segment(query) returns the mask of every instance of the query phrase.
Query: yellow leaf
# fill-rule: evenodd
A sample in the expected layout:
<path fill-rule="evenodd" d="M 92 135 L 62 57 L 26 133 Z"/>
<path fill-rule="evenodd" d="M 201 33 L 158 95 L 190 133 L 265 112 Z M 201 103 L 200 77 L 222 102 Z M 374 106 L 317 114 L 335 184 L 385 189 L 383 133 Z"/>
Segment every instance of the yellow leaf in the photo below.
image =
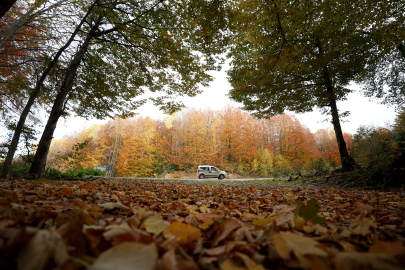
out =
<path fill-rule="evenodd" d="M 173 221 L 163 234 L 167 235 L 173 235 L 179 238 L 180 240 L 179 239 L 180 244 L 186 244 L 189 237 L 192 241 L 199 239 L 198 238 L 202 235 L 201 230 L 191 225 L 182 223 L 180 222 L 174 222 Z"/>
<path fill-rule="evenodd" d="M 220 269 L 223 270 L 246 270 L 246 268 L 241 266 L 238 266 L 232 259 L 228 258 L 227 260 L 220 265 Z"/>
<path fill-rule="evenodd" d="M 266 218 L 258 219 L 252 222 L 253 226 L 254 224 L 254 228 L 255 230 L 259 230 L 261 229 L 266 225 L 273 222 L 274 220 L 278 219 L 278 216 L 277 216 L 270 218 Z"/>
<path fill-rule="evenodd" d="M 282 258 L 286 259 L 290 259 L 292 253 L 298 258 L 302 257 L 306 255 L 327 256 L 328 254 L 323 250 L 317 247 L 320 243 L 310 238 L 298 235 L 288 232 L 284 233 L 281 233 L 275 236 L 274 240 L 274 244 L 278 253 Z"/>
<path fill-rule="evenodd" d="M 198 225 L 199 227 L 200 228 L 204 230 L 208 229 L 214 222 L 215 221 L 207 221 L 209 222 L 202 223 Z"/>
<path fill-rule="evenodd" d="M 210 213 L 210 210 L 203 204 L 199 209 L 201 213 Z"/>
<path fill-rule="evenodd" d="M 298 198 L 299 197 L 295 195 L 289 192 L 289 194 L 288 192 L 285 196 L 284 194 L 284 198 L 286 198 L 288 200 L 294 200 Z"/>
<path fill-rule="evenodd" d="M 303 228 L 305 224 L 306 223 L 304 218 L 299 216 L 295 218 L 295 229 L 299 230 Z"/>
<path fill-rule="evenodd" d="M 153 215 L 146 219 L 143 224 L 142 227 L 144 227 L 146 230 L 147 231 L 158 235 L 159 234 L 164 231 L 169 227 L 170 223 L 159 216 L 157 215 Z"/>

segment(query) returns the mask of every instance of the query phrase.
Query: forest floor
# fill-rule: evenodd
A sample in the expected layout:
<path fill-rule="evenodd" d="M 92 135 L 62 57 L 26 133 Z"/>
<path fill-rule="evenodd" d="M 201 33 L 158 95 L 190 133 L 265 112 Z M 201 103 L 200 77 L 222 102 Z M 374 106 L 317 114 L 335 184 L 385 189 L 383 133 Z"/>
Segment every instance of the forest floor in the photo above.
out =
<path fill-rule="evenodd" d="M 101 178 L 90 181 L 56 181 L 44 179 L 33 181 L 21 179 L 0 180 L 0 269 L 162 269 L 166 270 L 185 269 L 337 269 L 405 269 L 405 193 L 404 189 L 376 190 L 367 190 L 356 188 L 346 188 L 336 185 L 337 179 L 331 181 L 316 177 L 311 179 L 304 178 L 289 182 L 270 180 L 236 181 L 204 180 L 137 180 Z"/>

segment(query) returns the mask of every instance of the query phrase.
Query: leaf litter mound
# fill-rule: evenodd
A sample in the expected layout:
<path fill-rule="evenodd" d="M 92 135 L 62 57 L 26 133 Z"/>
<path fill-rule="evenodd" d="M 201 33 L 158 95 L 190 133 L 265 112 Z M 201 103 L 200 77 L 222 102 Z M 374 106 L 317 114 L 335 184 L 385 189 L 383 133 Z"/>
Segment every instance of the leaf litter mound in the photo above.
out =
<path fill-rule="evenodd" d="M 266 188 L 204 185 L 186 185 L 180 181 L 113 180 L 68 182 L 43 180 L 33 181 L 20 179 L 0 182 L 0 269 L 115 269 L 161 269 L 165 270 L 188 269 L 252 269 L 405 269 L 405 194 L 402 190 L 389 192 L 361 191 L 354 189 L 339 190 L 334 188 L 316 190 L 307 188 L 270 187 Z"/>

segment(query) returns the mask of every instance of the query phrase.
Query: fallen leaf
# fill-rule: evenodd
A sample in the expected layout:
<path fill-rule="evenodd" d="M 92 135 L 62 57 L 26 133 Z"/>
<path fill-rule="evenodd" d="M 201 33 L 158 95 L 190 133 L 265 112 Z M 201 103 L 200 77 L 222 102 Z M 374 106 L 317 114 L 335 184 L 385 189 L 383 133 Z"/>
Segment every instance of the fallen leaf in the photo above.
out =
<path fill-rule="evenodd" d="M 120 203 L 116 203 L 108 202 L 110 203 L 99 204 L 99 207 L 105 208 L 107 210 L 119 209 L 122 210 L 130 211 L 130 208 Z"/>
<path fill-rule="evenodd" d="M 187 243 L 188 238 L 189 238 L 193 241 L 197 240 L 201 235 L 202 234 L 200 230 L 192 225 L 186 224 L 179 222 L 174 222 L 170 224 L 170 225 L 164 232 L 165 235 L 173 235 L 179 238 L 179 243 L 183 244 Z"/>
<path fill-rule="evenodd" d="M 229 258 L 223 262 L 220 266 L 220 269 L 223 270 L 246 270 L 246 268 L 238 265 L 235 261 Z"/>
<path fill-rule="evenodd" d="M 366 204 L 359 204 L 361 205 L 357 205 L 356 210 L 355 208 L 354 213 L 361 214 L 361 215 L 365 215 L 365 216 L 371 213 L 374 209 L 375 208 L 371 206 Z"/>
<path fill-rule="evenodd" d="M 405 248 L 403 243 L 399 241 L 389 242 L 378 241 L 372 245 L 368 251 L 368 253 L 390 254 L 394 255 L 401 254 L 405 255 Z"/>
<path fill-rule="evenodd" d="M 294 200 L 298 198 L 299 197 L 295 195 L 289 192 L 290 193 L 285 194 L 287 195 L 282 196 L 288 200 Z"/>
<path fill-rule="evenodd" d="M 60 196 L 67 195 L 71 195 L 75 193 L 70 189 L 66 188 L 62 188 L 64 189 L 60 189 L 57 191 Z"/>
<path fill-rule="evenodd" d="M 166 221 L 159 216 L 158 215 L 154 215 L 150 217 L 149 217 L 143 222 L 142 227 L 144 227 L 148 232 L 153 233 L 157 235 L 161 233 L 167 229 L 170 225 L 171 224 L 167 221 Z"/>
<path fill-rule="evenodd" d="M 310 268 L 309 262 L 305 257 L 305 255 L 311 255 L 325 257 L 328 255 L 325 251 L 317 247 L 320 243 L 310 238 L 297 235 L 289 232 L 284 232 L 286 233 L 281 233 L 275 236 L 274 240 L 274 244 L 278 253 L 282 258 L 287 260 L 291 259 L 292 253 L 299 260 L 302 267 L 305 268 Z"/>
<path fill-rule="evenodd" d="M 361 252 L 341 252 L 336 255 L 335 262 L 335 266 L 336 270 L 356 270 L 360 269 L 383 270 L 398 270 L 403 269 L 403 265 L 398 262 L 393 255 L 385 254 L 359 253 Z"/>
<path fill-rule="evenodd" d="M 216 214 L 208 213 L 204 213 L 206 214 L 198 214 L 194 215 L 195 218 L 200 221 L 205 223 L 213 220 L 217 220 L 218 221 L 222 219 L 223 217 L 223 216 Z"/>
<path fill-rule="evenodd" d="M 353 234 L 362 235 L 364 236 L 371 233 L 370 228 L 375 227 L 375 223 L 372 220 L 362 217 L 359 219 L 355 220 L 350 223 L 350 228 Z"/>
<path fill-rule="evenodd" d="M 213 219 L 212 221 L 204 222 L 206 223 L 201 223 L 197 226 L 200 226 L 198 227 L 204 230 L 208 229 L 214 222 Z"/>
<path fill-rule="evenodd" d="M 316 199 L 313 198 L 308 201 L 306 207 L 302 201 L 298 201 L 296 208 L 294 219 L 295 221 L 299 221 L 299 225 L 301 225 L 302 220 L 301 222 L 298 218 L 298 217 L 302 217 L 305 221 L 306 222 L 311 218 L 313 224 L 317 223 L 322 224 L 326 222 L 326 219 L 317 215 L 318 212 L 320 208 Z"/>
<path fill-rule="evenodd" d="M 17 260 L 18 269 L 35 270 L 44 269 L 47 264 L 51 261 L 59 267 L 66 262 L 69 258 L 66 245 L 62 238 L 58 233 L 54 231 L 44 230 L 39 230 L 35 235 L 23 248 L 18 255 Z"/>
<path fill-rule="evenodd" d="M 91 270 L 118 270 L 116 269 L 125 270 L 141 269 L 144 270 L 154 270 L 157 262 L 158 254 L 156 245 L 153 243 L 148 245 L 144 245 L 139 243 L 129 242 L 124 242 L 107 250 L 101 254 L 91 266 L 86 269 Z"/>
<path fill-rule="evenodd" d="M 235 219 L 228 219 L 222 223 L 213 241 L 213 246 L 216 246 L 229 235 L 232 231 L 237 229 L 241 227 L 241 224 Z"/>
<path fill-rule="evenodd" d="M 258 219 L 252 222 L 252 225 L 254 225 L 254 229 L 256 230 L 260 230 L 266 225 L 273 222 L 273 221 L 278 219 L 278 216 L 277 216 L 270 218 L 266 218 Z"/>

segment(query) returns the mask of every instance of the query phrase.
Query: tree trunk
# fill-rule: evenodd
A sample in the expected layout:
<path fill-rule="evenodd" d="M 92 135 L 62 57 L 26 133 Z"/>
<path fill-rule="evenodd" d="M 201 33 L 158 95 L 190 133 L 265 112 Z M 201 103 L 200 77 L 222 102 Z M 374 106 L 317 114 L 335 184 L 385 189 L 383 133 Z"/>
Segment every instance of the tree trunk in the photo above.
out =
<path fill-rule="evenodd" d="M 23 128 L 27 117 L 33 104 L 41 89 L 42 85 L 49 73 L 54 67 L 58 61 L 59 58 L 66 48 L 70 46 L 81 27 L 83 23 L 84 23 L 94 7 L 95 3 L 88 9 L 88 11 L 74 31 L 69 39 L 63 47 L 59 49 L 59 50 L 52 61 L 44 71 L 37 83 L 33 91 L 30 95 L 29 99 L 22 112 L 20 116 L 19 121 L 14 132 L 12 140 L 2 169 L 1 178 L 6 178 L 10 170 L 13 158 L 15 154 L 21 134 Z"/>
<path fill-rule="evenodd" d="M 334 87 L 329 73 L 328 67 L 325 65 L 323 68 L 324 84 L 326 87 L 327 96 L 331 110 L 332 118 L 332 122 L 334 129 L 339 151 L 342 167 L 342 171 L 346 172 L 354 170 L 356 166 L 354 160 L 349 154 L 347 150 L 346 144 L 344 140 L 343 133 L 340 124 L 339 116 L 337 107 L 336 103 L 336 99 L 334 91 Z M 319 41 L 318 41 L 316 45 L 321 55 L 323 54 L 323 49 Z"/>
<path fill-rule="evenodd" d="M 35 6 L 30 8 L 30 9 L 17 20 L 11 24 L 5 29 L 1 31 L 0 32 L 0 36 L 6 35 L 5 36 L 0 41 L 0 49 L 2 49 L 8 41 L 10 41 L 14 36 L 17 33 L 25 26 L 26 26 L 32 22 L 38 17 L 49 10 L 58 6 L 62 4 L 65 0 L 61 0 L 50 6 L 34 13 L 35 10 L 45 2 L 45 0 L 37 0 Z"/>
<path fill-rule="evenodd" d="M 332 122 L 334 129 L 337 142 L 343 171 L 346 172 L 351 171 L 355 169 L 355 163 L 353 159 L 349 154 L 344 139 L 343 134 L 340 123 L 338 111 L 336 103 L 336 100 L 334 92 L 334 88 L 331 81 L 327 67 L 325 65 L 324 70 L 325 84 L 327 89 L 329 105 L 331 109 L 332 118 Z"/>
<path fill-rule="evenodd" d="M 77 70 L 84 56 L 88 49 L 89 45 L 94 33 L 98 28 L 100 20 L 98 22 L 94 25 L 72 61 L 71 62 L 68 67 L 62 85 L 58 94 L 54 102 L 49 118 L 42 135 L 35 155 L 29 173 L 37 179 L 42 178 L 44 173 L 47 157 L 48 152 L 55 128 L 59 119 L 64 113 L 64 107 L 67 95 L 72 91 L 73 83 L 77 73 Z"/>

